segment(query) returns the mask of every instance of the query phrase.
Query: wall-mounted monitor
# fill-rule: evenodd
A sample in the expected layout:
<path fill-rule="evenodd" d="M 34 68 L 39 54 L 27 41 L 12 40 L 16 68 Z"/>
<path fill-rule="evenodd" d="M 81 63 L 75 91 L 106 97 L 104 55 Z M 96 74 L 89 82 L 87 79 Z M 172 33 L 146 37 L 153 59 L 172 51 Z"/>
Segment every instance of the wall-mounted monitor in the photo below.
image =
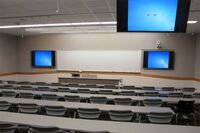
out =
<path fill-rule="evenodd" d="M 144 51 L 144 56 L 143 65 L 144 69 L 152 69 L 163 70 L 167 70 L 174 69 L 174 52 L 172 51 Z"/>
<path fill-rule="evenodd" d="M 37 50 L 35 50 L 31 52 L 32 60 L 32 65 L 33 67 L 46 68 L 51 68 L 55 67 L 55 51 L 38 50 Z"/>
<path fill-rule="evenodd" d="M 117 31 L 120 32 L 186 32 L 188 18 L 191 0 L 117 0 Z"/>

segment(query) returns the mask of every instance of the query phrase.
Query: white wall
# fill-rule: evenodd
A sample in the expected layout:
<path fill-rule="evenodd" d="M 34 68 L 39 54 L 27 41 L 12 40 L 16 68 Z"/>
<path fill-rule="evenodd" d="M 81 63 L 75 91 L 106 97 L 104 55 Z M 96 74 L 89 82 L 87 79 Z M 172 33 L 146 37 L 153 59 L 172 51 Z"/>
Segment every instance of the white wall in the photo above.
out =
<path fill-rule="evenodd" d="M 17 54 L 16 37 L 3 34 L 0 34 L 0 74 L 5 73 L 9 73 L 16 72 L 17 70 Z"/>
<path fill-rule="evenodd" d="M 103 51 L 110 50 L 130 50 L 151 49 L 155 49 L 157 40 L 160 40 L 162 45 L 164 49 L 170 49 L 175 51 L 176 53 L 175 66 L 175 70 L 155 71 L 145 70 L 141 69 L 143 73 L 147 73 L 154 74 L 171 76 L 180 77 L 193 77 L 194 73 L 195 43 L 195 37 L 191 35 L 187 34 L 170 34 L 162 33 L 164 34 L 148 33 L 109 33 L 107 34 L 73 34 L 69 35 L 65 34 L 45 35 L 29 36 L 22 38 L 18 38 L 18 60 L 19 62 L 18 67 L 20 72 L 24 72 L 43 71 L 49 69 L 32 69 L 30 60 L 31 56 L 30 51 L 36 49 L 40 49 L 63 50 L 105 50 Z"/>

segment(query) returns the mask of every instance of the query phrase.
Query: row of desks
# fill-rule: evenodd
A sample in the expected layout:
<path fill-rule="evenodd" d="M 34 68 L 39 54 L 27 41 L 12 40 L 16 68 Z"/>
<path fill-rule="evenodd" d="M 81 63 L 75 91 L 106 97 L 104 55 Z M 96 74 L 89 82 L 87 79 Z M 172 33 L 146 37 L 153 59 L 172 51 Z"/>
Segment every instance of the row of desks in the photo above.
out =
<path fill-rule="evenodd" d="M 140 114 L 148 114 L 151 112 L 170 112 L 173 114 L 175 114 L 171 108 L 167 107 L 154 107 L 136 106 L 127 106 L 117 105 L 99 104 L 84 103 L 76 102 L 70 102 L 56 101 L 42 100 L 28 99 L 18 98 L 0 97 L 0 101 L 6 101 L 13 104 L 17 104 L 21 103 L 22 104 L 36 104 L 43 107 L 46 106 L 62 106 L 69 109 L 75 109 L 77 110 L 79 108 L 97 108 L 102 111 L 108 112 L 111 110 L 123 110 L 125 111 L 128 110 L 138 115 L 137 116 L 140 123 L 141 120 Z"/>
<path fill-rule="evenodd" d="M 184 126 L 167 125 L 149 124 L 132 123 L 126 122 L 120 122 L 104 121 L 90 120 L 78 119 L 64 118 L 58 117 L 46 116 L 27 114 L 14 113 L 6 112 L 0 112 L 0 122 L 5 122 L 19 124 L 24 125 L 45 126 L 55 126 L 62 129 L 70 129 L 82 131 L 94 131 L 92 132 L 99 131 L 108 131 L 111 133 L 199 133 L 200 129 L 200 127 Z"/>
<path fill-rule="evenodd" d="M 70 87 L 68 86 L 72 85 L 74 84 L 65 83 L 61 83 L 61 85 L 53 85 L 50 83 L 44 84 L 38 85 L 40 84 L 20 84 L 14 83 L 16 84 L 12 83 L 14 84 L 12 84 L 4 83 L 0 85 L 12 85 L 16 86 L 21 85 L 26 85 L 30 86 L 28 85 L 35 86 L 44 86 L 53 87 L 51 86 L 56 87 Z M 104 85 L 100 84 L 98 84 L 97 83 L 96 88 L 104 88 Z M 80 84 L 75 87 L 85 87 L 88 85 L 84 84 Z M 118 89 L 123 87 L 124 86 L 116 85 L 112 85 L 116 87 L 115 89 Z"/>
<path fill-rule="evenodd" d="M 113 110 L 129 110 L 133 112 L 134 113 L 143 114 L 147 114 L 151 112 L 170 112 L 174 114 L 174 112 L 170 109 L 172 108 L 164 107 L 153 107 L 135 106 L 128 106 L 116 105 L 98 104 L 85 103 L 73 102 L 68 102 L 56 101 L 42 100 L 28 99 L 18 98 L 14 98 L 0 97 L 0 101 L 6 101 L 13 104 L 26 103 L 32 103 L 36 104 L 40 106 L 62 106 L 66 108 L 74 109 L 83 108 L 98 108 L 100 110 L 108 112 L 108 111 Z"/>
<path fill-rule="evenodd" d="M 66 86 L 69 84 L 65 83 L 62 83 L 62 85 L 58 85 L 46 84 L 42 85 L 32 84 L 7 84 L 3 83 L 5 84 L 0 84 L 0 86 L 7 85 L 12 85 L 17 87 L 24 86 L 40 87 L 48 87 L 52 88 L 65 87 L 71 88 L 70 86 Z M 115 90 L 123 88 L 123 85 L 119 86 L 120 85 L 116 85 L 116 89 L 108 88 L 104 88 L 104 86 L 102 85 L 97 85 L 97 86 L 96 88 L 94 87 L 90 88 L 95 90 L 95 89 L 99 90 L 97 89 L 106 89 Z M 81 88 L 79 89 L 84 88 L 89 88 L 85 86 L 87 85 L 82 84 L 82 85 L 75 87 L 77 88 Z M 162 87 L 155 87 L 155 90 L 162 91 Z M 174 88 L 175 91 L 180 90 L 182 90 L 182 88 L 178 87 L 180 88 Z M 138 88 L 143 88 L 141 85 L 140 87 L 136 87 L 136 91 Z"/>
<path fill-rule="evenodd" d="M 153 97 L 137 96 L 129 96 L 113 95 L 108 95 L 94 94 L 90 94 L 74 93 L 60 92 L 56 92 L 40 91 L 24 90 L 16 90 L 12 89 L 9 91 L 13 91 L 19 94 L 20 93 L 31 93 L 35 95 L 52 94 L 54 94 L 60 97 L 64 97 L 66 95 L 70 95 L 74 96 L 72 95 L 81 96 L 79 97 L 86 99 L 84 98 L 88 99 L 93 96 L 106 97 L 108 98 L 106 99 L 114 100 L 112 99 L 119 98 L 130 98 L 134 101 L 138 101 L 141 102 L 145 100 L 145 99 L 149 99 L 151 98 L 156 99 L 160 99 L 164 102 L 172 104 L 176 104 L 181 100 L 194 100 L 195 102 L 195 104 L 200 104 L 200 99 L 196 98 L 179 98 L 163 97 Z M 7 90 L 5 89 L 0 89 L 0 92 Z"/>
<path fill-rule="evenodd" d="M 120 93 L 122 91 L 134 91 L 136 94 L 141 95 L 139 94 L 144 94 L 146 92 L 159 92 L 160 95 L 168 95 L 168 94 L 173 92 L 177 92 L 177 91 L 163 91 L 163 90 L 158 88 L 155 90 L 134 90 L 130 89 L 132 90 L 118 89 L 111 89 L 95 88 L 88 88 L 72 87 L 66 87 L 62 86 L 62 87 L 60 85 L 60 88 L 68 88 L 71 90 L 69 91 L 78 91 L 78 89 L 82 90 L 84 89 L 88 89 L 92 92 L 97 92 L 101 90 L 112 90 L 114 94 L 115 93 Z M 29 85 L 31 86 L 35 89 L 39 87 L 49 87 L 50 92 L 52 90 L 56 90 L 57 92 L 59 87 L 51 86 L 45 86 L 33 85 Z M 193 95 L 194 92 L 186 92 L 178 91 L 179 92 L 181 92 L 186 95 Z M 12 85 L 17 88 L 23 86 L 21 85 Z"/>

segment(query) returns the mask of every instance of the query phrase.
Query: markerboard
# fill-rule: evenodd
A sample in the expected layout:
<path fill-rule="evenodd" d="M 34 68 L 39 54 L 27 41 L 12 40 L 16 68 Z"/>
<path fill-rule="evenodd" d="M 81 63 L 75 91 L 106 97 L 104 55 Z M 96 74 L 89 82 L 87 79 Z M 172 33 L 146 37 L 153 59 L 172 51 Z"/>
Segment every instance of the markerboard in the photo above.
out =
<path fill-rule="evenodd" d="M 140 72 L 141 66 L 141 55 L 142 55 L 140 50 L 136 51 L 57 51 L 57 70 L 63 70 L 82 71 L 94 71 L 113 72 Z"/>

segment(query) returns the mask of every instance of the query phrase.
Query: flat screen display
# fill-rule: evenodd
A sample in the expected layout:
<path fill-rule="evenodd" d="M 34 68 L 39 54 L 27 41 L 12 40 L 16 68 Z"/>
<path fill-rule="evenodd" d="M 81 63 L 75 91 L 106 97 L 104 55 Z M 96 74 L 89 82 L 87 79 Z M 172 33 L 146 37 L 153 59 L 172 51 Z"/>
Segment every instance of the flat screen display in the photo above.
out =
<path fill-rule="evenodd" d="M 144 54 L 144 68 L 151 69 L 173 69 L 174 63 L 174 52 L 170 51 L 145 51 Z"/>
<path fill-rule="evenodd" d="M 128 3 L 128 31 L 174 31 L 175 29 L 176 17 L 178 5 L 178 0 L 129 0 Z"/>
<path fill-rule="evenodd" d="M 118 32 L 185 32 L 187 27 L 187 23 L 190 5 L 190 0 L 117 0 L 117 22 L 118 20 L 117 28 Z"/>
<path fill-rule="evenodd" d="M 32 51 L 32 66 L 37 67 L 55 67 L 55 51 Z"/>

